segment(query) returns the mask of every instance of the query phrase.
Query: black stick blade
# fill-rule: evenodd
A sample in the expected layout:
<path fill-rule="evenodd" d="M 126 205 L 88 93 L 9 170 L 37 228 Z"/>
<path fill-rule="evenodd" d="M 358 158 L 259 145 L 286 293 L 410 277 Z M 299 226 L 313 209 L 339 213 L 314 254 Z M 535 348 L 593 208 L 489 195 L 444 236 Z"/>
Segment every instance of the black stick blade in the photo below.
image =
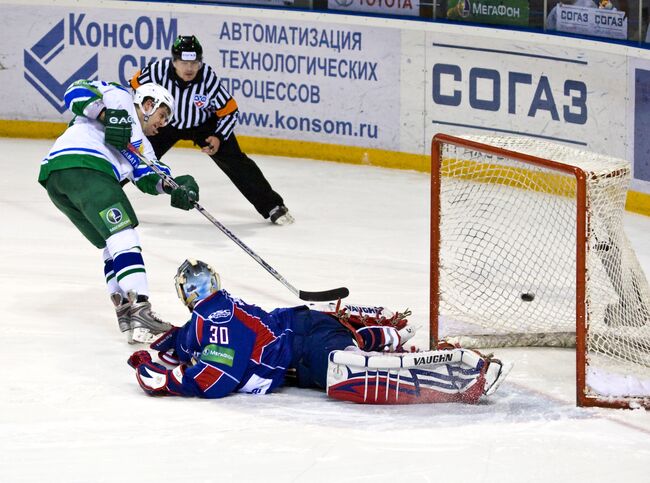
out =
<path fill-rule="evenodd" d="M 345 287 L 341 287 L 339 288 L 317 292 L 299 291 L 299 299 L 306 301 L 318 302 L 331 301 L 341 299 L 347 297 L 349 294 L 349 290 Z"/>

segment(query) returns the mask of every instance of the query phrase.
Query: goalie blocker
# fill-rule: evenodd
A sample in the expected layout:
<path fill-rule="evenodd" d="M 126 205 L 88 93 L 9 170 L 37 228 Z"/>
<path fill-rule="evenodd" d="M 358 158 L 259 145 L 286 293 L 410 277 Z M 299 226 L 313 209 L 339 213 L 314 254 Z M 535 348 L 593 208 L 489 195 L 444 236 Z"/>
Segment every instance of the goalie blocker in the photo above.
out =
<path fill-rule="evenodd" d="M 512 363 L 504 363 L 473 350 L 454 347 L 431 351 L 411 353 L 370 353 L 361 351 L 339 350 L 330 352 L 327 379 L 327 395 L 333 398 L 357 403 L 376 404 L 400 404 L 456 402 L 477 403 L 482 396 L 489 396 L 495 392 L 512 368 Z"/>

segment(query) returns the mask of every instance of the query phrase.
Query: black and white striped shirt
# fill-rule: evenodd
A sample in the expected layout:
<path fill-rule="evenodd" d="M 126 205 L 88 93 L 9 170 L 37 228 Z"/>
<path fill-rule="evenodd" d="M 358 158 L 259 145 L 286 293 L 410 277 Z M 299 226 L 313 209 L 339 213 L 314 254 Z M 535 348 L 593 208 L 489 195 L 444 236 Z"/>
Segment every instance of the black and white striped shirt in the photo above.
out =
<path fill-rule="evenodd" d="M 212 116 L 217 115 L 217 122 L 215 134 L 224 139 L 229 137 L 237 123 L 238 117 L 238 108 L 236 102 L 231 96 L 210 66 L 203 64 L 194 81 L 186 82 L 177 77 L 171 59 L 167 58 L 152 63 L 134 75 L 130 82 L 132 88 L 136 89 L 140 85 L 153 82 L 162 86 L 169 90 L 175 100 L 174 115 L 170 125 L 178 129 L 191 129 L 206 123 Z"/>

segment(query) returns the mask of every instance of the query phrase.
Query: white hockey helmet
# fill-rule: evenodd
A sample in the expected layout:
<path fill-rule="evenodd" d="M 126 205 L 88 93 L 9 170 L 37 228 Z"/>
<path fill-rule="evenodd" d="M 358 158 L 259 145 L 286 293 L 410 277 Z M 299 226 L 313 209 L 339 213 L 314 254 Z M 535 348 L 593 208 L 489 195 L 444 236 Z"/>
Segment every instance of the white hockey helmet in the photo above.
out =
<path fill-rule="evenodd" d="M 148 120 L 149 116 L 153 115 L 162 104 L 168 107 L 170 113 L 167 119 L 167 123 L 169 123 L 173 116 L 175 99 L 166 88 L 160 85 L 152 83 L 141 84 L 135 91 L 134 103 L 138 105 L 144 116 L 145 121 Z M 153 108 L 147 112 L 143 106 L 145 101 L 150 98 L 153 100 Z"/>
<path fill-rule="evenodd" d="M 187 259 L 180 265 L 174 278 L 177 294 L 182 301 L 191 311 L 197 303 L 210 295 L 221 289 L 220 276 L 215 272 L 211 266 L 199 260 Z"/>

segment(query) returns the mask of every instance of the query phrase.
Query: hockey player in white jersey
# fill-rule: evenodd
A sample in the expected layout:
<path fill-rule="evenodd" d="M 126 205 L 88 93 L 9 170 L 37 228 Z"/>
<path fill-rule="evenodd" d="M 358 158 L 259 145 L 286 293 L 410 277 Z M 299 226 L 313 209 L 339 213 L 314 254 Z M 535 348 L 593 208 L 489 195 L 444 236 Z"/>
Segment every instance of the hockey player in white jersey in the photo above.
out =
<path fill-rule="evenodd" d="M 131 150 L 137 150 L 149 159 L 155 159 L 154 152 L 146 136 L 155 134 L 170 121 L 174 108 L 174 99 L 166 89 L 156 84 L 145 84 L 133 94 L 117 84 L 100 81 L 78 80 L 65 91 L 64 101 L 67 107 L 75 116 L 64 133 L 58 138 L 41 164 L 38 180 L 45 188 L 51 200 L 70 220 L 91 243 L 102 251 L 106 284 L 116 311 L 120 330 L 126 333 L 128 342 L 150 342 L 155 336 L 168 330 L 172 326 L 159 318 L 151 309 L 146 273 L 137 232 L 138 219 L 121 185 L 131 180 L 142 192 L 154 195 L 165 193 L 171 194 L 171 205 L 188 211 L 198 199 L 199 189 L 194 179 L 189 175 L 174 177 L 180 188 L 173 189 L 163 184 L 160 177 L 134 155 Z M 159 167 L 170 175 L 169 167 L 156 161 Z"/>

